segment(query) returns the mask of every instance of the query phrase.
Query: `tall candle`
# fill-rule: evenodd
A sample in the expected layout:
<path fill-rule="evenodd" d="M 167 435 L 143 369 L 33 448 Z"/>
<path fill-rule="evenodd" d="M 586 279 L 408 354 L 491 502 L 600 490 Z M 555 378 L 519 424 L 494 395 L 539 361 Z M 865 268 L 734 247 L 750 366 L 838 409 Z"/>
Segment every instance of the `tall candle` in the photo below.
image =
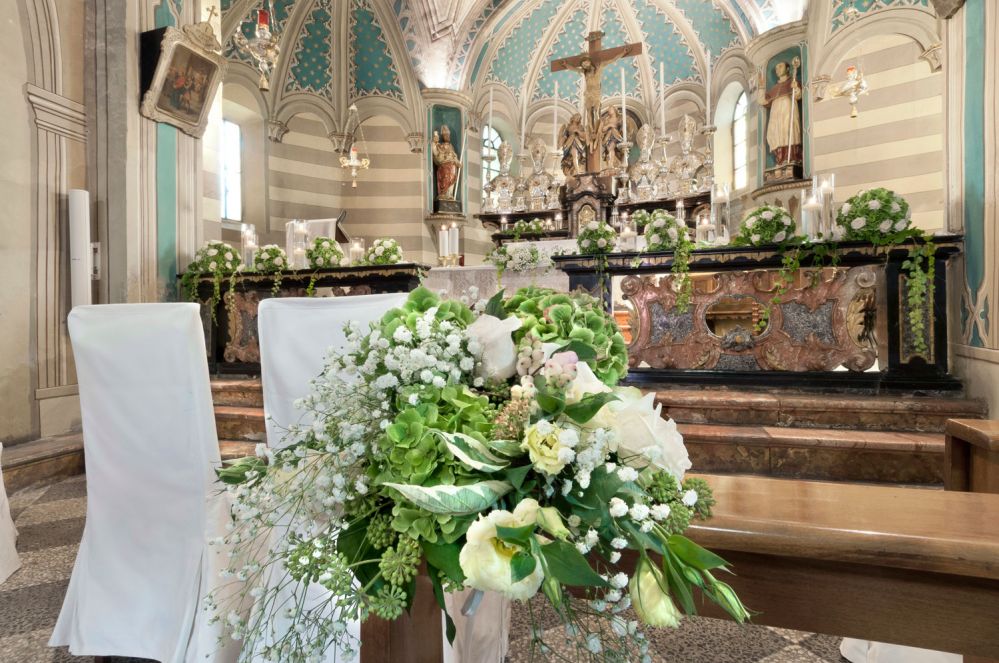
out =
<path fill-rule="evenodd" d="M 711 126 L 711 99 L 712 95 L 711 90 L 711 54 L 709 50 L 706 53 L 706 125 Z"/>
<path fill-rule="evenodd" d="M 621 72 L 621 113 L 623 129 L 623 142 L 628 143 L 627 132 L 627 122 L 625 98 L 625 73 L 622 67 Z"/>
<path fill-rule="evenodd" d="M 453 223 L 449 231 L 449 240 L 448 245 L 449 251 L 449 255 L 457 255 L 460 253 L 459 246 L 459 229 L 457 223 Z"/>
<path fill-rule="evenodd" d="M 660 107 L 660 122 L 662 135 L 666 136 L 666 123 L 665 100 L 665 83 L 664 62 L 660 62 L 659 75 Z"/>
<path fill-rule="evenodd" d="M 445 226 L 442 226 L 440 231 L 438 232 L 439 256 L 443 258 L 449 255 L 448 244 L 448 234 Z"/>
<path fill-rule="evenodd" d="M 557 114 L 559 94 L 558 91 L 558 82 L 555 80 L 554 87 L 554 100 L 552 110 L 552 152 L 557 151 L 558 146 L 557 131 Z"/>

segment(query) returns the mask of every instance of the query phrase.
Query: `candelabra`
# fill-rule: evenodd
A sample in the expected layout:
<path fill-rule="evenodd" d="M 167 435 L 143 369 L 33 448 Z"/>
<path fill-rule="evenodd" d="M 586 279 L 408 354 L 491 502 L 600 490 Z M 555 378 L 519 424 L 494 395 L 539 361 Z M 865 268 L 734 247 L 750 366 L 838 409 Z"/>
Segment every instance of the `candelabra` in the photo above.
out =
<path fill-rule="evenodd" d="M 618 188 L 616 202 L 620 204 L 625 204 L 631 202 L 630 187 L 630 181 L 628 169 L 628 157 L 633 143 L 625 141 L 617 144 L 617 148 L 621 151 L 622 155 L 620 161 L 621 165 L 617 172 L 617 177 L 621 180 L 621 184 Z"/>
<path fill-rule="evenodd" d="M 654 195 L 656 199 L 663 200 L 669 197 L 672 192 L 672 182 L 670 176 L 670 166 L 667 152 L 667 148 L 670 141 L 668 136 L 662 135 L 657 141 L 661 149 L 661 158 L 658 164 L 658 169 L 656 174 Z"/>
<path fill-rule="evenodd" d="M 712 151 L 713 136 L 716 130 L 716 126 L 712 125 L 704 125 L 700 131 L 705 137 L 705 141 L 704 156 L 702 166 L 704 170 L 704 174 L 698 183 L 699 190 L 707 190 L 711 189 L 714 183 L 713 170 L 713 149 Z"/>
<path fill-rule="evenodd" d="M 499 161 L 499 175 L 490 183 L 497 195 L 496 212 L 507 215 L 513 211 L 513 202 L 517 181 L 510 175 L 510 168 L 513 157 L 512 147 L 506 143 L 501 143 L 497 149 L 497 154 Z"/>
<path fill-rule="evenodd" d="M 266 91 L 270 89 L 269 78 L 280 53 L 279 37 L 271 32 L 270 23 L 273 12 L 273 0 L 268 0 L 267 9 L 258 9 L 256 13 L 257 20 L 253 39 L 247 39 L 241 30 L 237 30 L 233 37 L 234 44 L 238 49 L 252 58 L 260 74 L 258 86 L 261 91 Z"/>
<path fill-rule="evenodd" d="M 547 153 L 545 144 L 542 139 L 538 138 L 531 142 L 530 155 L 533 167 L 533 171 L 526 183 L 529 197 L 529 209 L 533 212 L 543 211 L 548 208 L 549 191 L 552 178 L 544 169 Z"/>
<path fill-rule="evenodd" d="M 496 205 L 493 196 L 494 186 L 492 180 L 486 179 L 483 183 L 483 193 L 481 203 L 481 212 L 484 214 L 496 213 Z M 489 172 L 489 165 L 496 157 L 492 154 L 485 154 L 481 156 L 485 166 L 484 171 Z"/>
<path fill-rule="evenodd" d="M 527 152 L 522 152 L 518 157 L 519 167 L 519 175 L 516 181 L 513 198 L 513 212 L 522 212 L 527 211 L 528 181 L 528 176 L 526 172 L 529 155 Z"/>

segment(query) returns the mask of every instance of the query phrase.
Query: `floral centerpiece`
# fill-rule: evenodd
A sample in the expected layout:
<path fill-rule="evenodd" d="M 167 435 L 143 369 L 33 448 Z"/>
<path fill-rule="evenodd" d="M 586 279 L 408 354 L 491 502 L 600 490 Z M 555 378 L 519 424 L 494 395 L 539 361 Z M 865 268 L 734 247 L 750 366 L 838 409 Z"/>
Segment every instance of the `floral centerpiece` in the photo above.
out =
<path fill-rule="evenodd" d="M 647 626 L 678 626 L 682 612 L 695 613 L 697 592 L 720 604 L 738 622 L 749 617 L 731 588 L 712 574 L 726 562 L 682 536 L 690 521 L 709 517 L 713 500 L 705 482 L 684 476 L 691 462 L 674 423 L 662 417 L 653 395 L 617 385 L 626 367 L 624 340 L 595 298 L 537 288 L 523 289 L 504 302 L 502 293 L 471 308 L 420 288 L 368 330 L 348 324 L 345 349 L 331 353 L 300 406 L 314 418 L 308 426 L 292 426 L 284 449 L 258 448 L 258 456 L 230 463 L 218 473 L 234 493 L 233 528 L 228 538 L 237 548 L 228 572 L 238 585 L 232 601 L 256 600 L 248 618 L 216 601 L 212 605 L 245 652 L 258 652 L 266 660 L 307 661 L 334 646 L 348 661 L 359 646 L 343 622 L 377 616 L 396 620 L 413 604 L 416 575 L 424 569 L 445 612 L 444 593 L 466 587 L 524 601 L 540 592 L 560 616 L 579 660 L 639 661 L 647 658 L 648 640 L 627 607 Z M 310 582 L 330 592 L 320 610 L 305 607 L 305 591 Z M 531 632 L 535 647 L 546 651 L 544 630 L 536 624 Z M 275 619 L 290 624 L 284 633 L 273 632 Z M 449 638 L 455 628 L 447 616 Z"/>
<path fill-rule="evenodd" d="M 544 222 L 541 218 L 535 217 L 529 221 L 521 220 L 516 221 L 512 228 L 513 235 L 518 238 L 524 235 L 541 235 L 545 233 Z"/>
<path fill-rule="evenodd" d="M 674 255 L 671 271 L 674 276 L 677 295 L 676 306 L 680 312 L 687 312 L 693 293 L 693 282 L 689 275 L 690 256 L 694 246 L 689 237 L 686 225 L 665 210 L 655 210 L 651 215 L 645 230 L 646 250 L 650 252 L 673 251 Z"/>
<path fill-rule="evenodd" d="M 280 273 L 288 266 L 285 250 L 274 244 L 268 244 L 258 248 L 254 254 L 253 261 L 253 266 L 256 271 L 263 273 Z"/>
<path fill-rule="evenodd" d="M 577 244 L 581 255 L 600 255 L 612 252 L 616 243 L 617 233 L 610 225 L 604 222 L 595 220 L 587 223 L 580 231 L 577 238 Z"/>
<path fill-rule="evenodd" d="M 496 248 L 487 255 L 485 259 L 496 267 L 500 277 L 506 270 L 521 272 L 550 268 L 553 264 L 548 254 L 540 250 L 535 245 L 519 244 L 514 246 L 503 245 Z"/>
<path fill-rule="evenodd" d="M 209 307 L 214 321 L 216 307 L 221 298 L 221 281 L 225 278 L 233 279 L 235 275 L 242 267 L 242 260 L 238 252 L 228 243 L 217 240 L 209 240 L 197 251 L 194 258 L 189 264 L 181 278 L 181 292 L 191 301 L 198 301 L 197 282 L 204 276 L 210 276 L 213 284 L 213 292 L 209 302 Z"/>
<path fill-rule="evenodd" d="M 647 227 L 653 219 L 653 213 L 651 213 L 647 210 L 643 209 L 638 209 L 631 216 L 631 220 L 635 225 L 636 229 L 641 230 Z"/>
<path fill-rule="evenodd" d="M 322 236 L 317 236 L 306 249 L 306 256 L 311 269 L 323 269 L 340 266 L 344 260 L 344 254 L 339 244 L 331 238 Z"/>
<path fill-rule="evenodd" d="M 795 223 L 789 212 L 779 206 L 763 205 L 749 212 L 744 219 L 736 236 L 733 243 L 737 245 L 757 246 L 783 243 L 794 236 L 795 228 Z"/>
<path fill-rule="evenodd" d="M 400 263 L 403 259 L 403 253 L 400 245 L 395 239 L 387 238 L 381 238 L 375 240 L 366 252 L 364 259 L 364 263 L 370 265 L 388 265 Z"/>
<path fill-rule="evenodd" d="M 885 237 L 902 233 L 909 229 L 911 222 L 911 212 L 909 204 L 904 198 L 885 188 L 876 188 L 862 191 L 850 198 L 842 206 L 837 216 L 837 223 L 842 229 L 843 238 L 847 240 L 859 240 L 882 244 Z"/>

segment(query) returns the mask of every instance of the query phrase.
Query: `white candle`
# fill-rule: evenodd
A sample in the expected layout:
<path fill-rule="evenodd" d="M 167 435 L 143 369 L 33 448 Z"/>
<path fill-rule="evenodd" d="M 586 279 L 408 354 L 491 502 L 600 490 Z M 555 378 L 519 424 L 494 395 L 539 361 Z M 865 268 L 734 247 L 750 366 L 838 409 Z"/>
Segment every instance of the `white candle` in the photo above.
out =
<path fill-rule="evenodd" d="M 710 51 L 706 51 L 706 125 L 710 126 L 711 122 L 711 55 Z"/>
<path fill-rule="evenodd" d="M 623 142 L 628 143 L 627 132 L 627 118 L 626 114 L 625 87 L 625 73 L 623 67 L 620 72 L 621 74 L 621 113 L 623 129 Z"/>
<path fill-rule="evenodd" d="M 448 247 L 450 252 L 449 255 L 457 255 L 460 253 L 459 246 L 459 230 L 458 225 L 454 222 L 449 231 L 449 238 Z"/>
<path fill-rule="evenodd" d="M 660 101 L 660 122 L 662 135 L 666 136 L 666 123 L 665 100 L 665 83 L 664 62 L 660 62 L 659 75 Z"/>
<path fill-rule="evenodd" d="M 834 190 L 835 175 L 831 173 L 820 179 L 821 192 L 825 195 L 831 195 Z"/>
<path fill-rule="evenodd" d="M 554 100 L 552 110 L 552 150 L 553 152 L 557 151 L 558 146 L 557 131 L 557 115 L 559 94 L 558 91 L 558 82 L 555 80 L 554 87 Z"/>
<path fill-rule="evenodd" d="M 449 255 L 448 246 L 448 233 L 442 225 L 442 229 L 438 233 L 439 252 L 439 256 L 443 258 Z"/>

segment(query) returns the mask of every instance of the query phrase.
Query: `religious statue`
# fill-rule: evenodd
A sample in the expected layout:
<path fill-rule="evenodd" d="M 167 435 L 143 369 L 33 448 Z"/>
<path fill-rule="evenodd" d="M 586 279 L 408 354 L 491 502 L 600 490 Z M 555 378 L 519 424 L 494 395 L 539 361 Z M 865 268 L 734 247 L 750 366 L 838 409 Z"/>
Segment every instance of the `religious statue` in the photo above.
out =
<path fill-rule="evenodd" d="M 450 203 L 456 201 L 456 192 L 462 163 L 451 142 L 451 131 L 447 125 L 442 125 L 439 131 L 434 132 L 432 140 L 432 157 L 435 171 L 436 193 L 436 198 L 438 202 Z"/>
<path fill-rule="evenodd" d="M 586 161 L 587 142 L 586 133 L 582 121 L 582 114 L 574 113 L 567 124 L 562 127 L 559 144 L 562 156 L 561 161 L 561 168 L 566 177 L 579 175 L 584 172 Z"/>
<path fill-rule="evenodd" d="M 607 169 L 616 169 L 620 163 L 618 146 L 622 141 L 623 122 L 616 105 L 611 105 L 603 113 L 600 120 L 598 133 L 601 152 Z"/>
<path fill-rule="evenodd" d="M 801 86 L 797 79 L 797 73 L 800 66 L 800 59 L 796 56 L 790 63 L 783 61 L 777 63 L 775 67 L 777 82 L 769 89 L 764 92 L 761 105 L 769 109 L 766 137 L 768 147 L 778 166 L 785 164 L 800 163 L 802 158 L 802 133 L 798 101 L 801 97 Z"/>

